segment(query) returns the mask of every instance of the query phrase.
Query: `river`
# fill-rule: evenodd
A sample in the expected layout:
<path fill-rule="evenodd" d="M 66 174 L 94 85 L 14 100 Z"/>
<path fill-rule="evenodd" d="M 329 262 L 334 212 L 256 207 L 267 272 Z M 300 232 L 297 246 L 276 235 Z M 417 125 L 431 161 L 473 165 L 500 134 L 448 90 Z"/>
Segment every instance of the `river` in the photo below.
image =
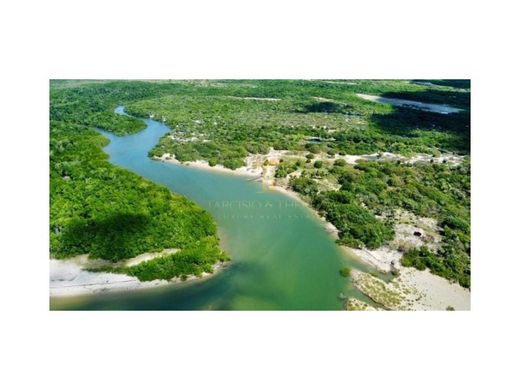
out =
<path fill-rule="evenodd" d="M 51 309 L 96 310 L 257 310 L 261 309 L 280 310 L 339 310 L 343 308 L 343 302 L 340 296 L 353 296 L 366 300 L 352 286 L 349 279 L 340 276 L 339 270 L 345 266 L 367 271 L 367 267 L 347 257 L 325 230 L 319 219 L 306 206 L 282 193 L 265 188 L 262 184 L 241 176 L 152 160 L 148 156 L 148 151 L 154 147 L 162 136 L 170 130 L 165 124 L 149 119 L 144 119 L 147 125 L 146 129 L 136 134 L 119 137 L 109 132 L 101 132 L 111 141 L 104 149 L 109 156 L 110 162 L 166 187 L 191 199 L 210 212 L 216 220 L 222 246 L 232 258 L 230 265 L 210 278 L 150 289 L 51 299 Z M 120 114 L 125 114 L 121 106 L 115 110 Z"/>

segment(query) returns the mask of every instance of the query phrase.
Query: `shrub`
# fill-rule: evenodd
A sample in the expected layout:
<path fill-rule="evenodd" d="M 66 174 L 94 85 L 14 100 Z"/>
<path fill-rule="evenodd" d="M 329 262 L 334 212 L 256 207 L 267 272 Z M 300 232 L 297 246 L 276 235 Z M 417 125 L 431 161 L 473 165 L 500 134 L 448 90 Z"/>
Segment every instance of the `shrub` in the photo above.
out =
<path fill-rule="evenodd" d="M 341 269 L 340 268 L 340 272 L 339 270 L 341 276 L 346 277 L 350 277 L 351 273 L 351 269 L 349 267 L 345 267 Z"/>

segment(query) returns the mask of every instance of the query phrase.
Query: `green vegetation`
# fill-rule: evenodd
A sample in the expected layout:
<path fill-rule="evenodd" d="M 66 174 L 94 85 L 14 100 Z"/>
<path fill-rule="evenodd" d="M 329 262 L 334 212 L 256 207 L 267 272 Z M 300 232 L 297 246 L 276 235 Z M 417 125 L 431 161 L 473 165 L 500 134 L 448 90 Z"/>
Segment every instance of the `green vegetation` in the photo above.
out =
<path fill-rule="evenodd" d="M 184 280 L 190 275 L 194 275 L 199 276 L 203 273 L 213 273 L 213 265 L 219 261 L 223 262 L 229 260 L 226 254 L 218 249 L 218 239 L 215 237 L 206 237 L 201 240 L 193 243 L 189 245 L 180 251 L 170 255 L 164 256 L 129 267 L 109 267 L 92 269 L 92 271 L 100 272 L 104 271 L 122 273 L 137 277 L 140 281 L 149 281 L 157 279 L 169 280 L 175 277 L 179 277 Z"/>
<path fill-rule="evenodd" d="M 299 167 L 303 165 L 300 161 L 293 162 L 287 161 L 283 161 L 283 159 L 277 167 L 275 173 L 275 177 L 280 178 L 285 177 L 291 173 L 296 171 Z"/>
<path fill-rule="evenodd" d="M 98 83 L 77 83 L 73 81 L 52 81 L 50 91 L 50 118 L 52 122 L 65 122 L 88 127 L 105 129 L 119 135 L 135 133 L 144 129 L 145 125 L 142 121 L 134 118 L 115 114 L 114 110 L 119 104 L 151 96 L 156 96 L 173 91 L 171 87 L 167 88 L 167 85 L 145 82 L 128 82 L 118 81 Z"/>
<path fill-rule="evenodd" d="M 410 165 L 397 162 L 377 162 L 363 161 L 354 166 L 336 164 L 329 168 L 328 174 L 335 178 L 341 186 L 339 191 L 320 191 L 312 169 L 305 170 L 300 178 L 292 178 L 289 182 L 292 189 L 307 197 L 313 206 L 333 224 L 339 229 L 339 242 L 352 247 L 376 248 L 389 241 L 394 237 L 393 226 L 393 212 L 399 208 L 420 216 L 436 218 L 442 228 L 442 247 L 436 255 L 426 248 L 413 249 L 406 253 L 401 264 L 422 269 L 429 268 L 434 273 L 455 281 L 466 287 L 470 287 L 470 164 L 467 158 L 463 163 L 457 166 L 429 163 Z"/>
<path fill-rule="evenodd" d="M 325 215 L 330 222 L 339 229 L 340 242 L 346 245 L 357 248 L 365 246 L 372 250 L 392 239 L 394 234 L 392 228 L 384 223 L 375 218 L 374 214 L 360 205 L 356 198 L 346 191 L 332 191 L 324 193 L 315 193 L 312 197 L 312 205 L 320 212 Z M 294 190 L 299 190 L 294 185 L 294 181 L 291 181 Z"/>
<path fill-rule="evenodd" d="M 143 122 L 133 118 L 112 114 L 117 104 L 157 93 L 157 86 L 152 83 L 120 82 L 82 84 L 78 87 L 71 87 L 65 82 L 58 82 L 56 86 L 51 82 L 50 165 L 50 253 L 54 258 L 64 258 L 87 253 L 93 258 L 101 258 L 114 261 L 133 257 L 144 252 L 157 251 L 167 248 L 180 248 L 179 252 L 163 260 L 164 264 L 168 263 L 168 269 L 143 267 L 128 270 L 145 280 L 175 275 L 196 274 L 209 269 L 210 265 L 226 256 L 219 250 L 215 224 L 208 213 L 184 197 L 171 193 L 168 189 L 143 179 L 132 173 L 111 165 L 102 149 L 108 141 L 92 127 L 105 128 L 119 134 L 136 132 L 144 127 Z"/>
<path fill-rule="evenodd" d="M 349 297 L 346 302 L 345 307 L 348 311 L 367 311 L 384 310 L 380 308 L 377 309 L 367 303 L 355 298 L 351 297 Z"/>
<path fill-rule="evenodd" d="M 339 271 L 341 276 L 346 277 L 350 277 L 351 273 L 351 269 L 349 267 L 345 267 L 343 268 Z"/>

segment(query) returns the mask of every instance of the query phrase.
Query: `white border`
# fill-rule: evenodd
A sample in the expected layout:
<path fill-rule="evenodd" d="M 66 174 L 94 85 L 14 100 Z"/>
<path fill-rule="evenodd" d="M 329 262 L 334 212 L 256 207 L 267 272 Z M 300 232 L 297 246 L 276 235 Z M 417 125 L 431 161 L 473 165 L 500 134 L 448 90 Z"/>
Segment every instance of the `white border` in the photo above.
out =
<path fill-rule="evenodd" d="M 507 0 L 481 5 L 467 1 L 368 1 L 351 4 L 344 1 L 301 2 L 263 1 L 192 1 L 176 5 L 172 1 L 122 2 L 95 1 L 83 2 L 51 1 L 4 2 L 1 6 L 3 47 L 2 131 L 2 233 L 3 241 L 2 272 L 3 318 L 1 328 L 2 388 L 50 387 L 54 389 L 135 388 L 177 387 L 182 388 L 337 388 L 342 387 L 421 389 L 490 387 L 509 388 L 516 379 L 514 351 L 519 348 L 516 295 L 519 257 L 511 243 L 516 243 L 518 142 L 517 91 L 517 14 Z M 47 274 L 48 178 L 48 78 L 472 78 L 472 191 L 473 271 L 472 312 L 460 313 L 229 312 L 151 312 L 49 312 Z"/>

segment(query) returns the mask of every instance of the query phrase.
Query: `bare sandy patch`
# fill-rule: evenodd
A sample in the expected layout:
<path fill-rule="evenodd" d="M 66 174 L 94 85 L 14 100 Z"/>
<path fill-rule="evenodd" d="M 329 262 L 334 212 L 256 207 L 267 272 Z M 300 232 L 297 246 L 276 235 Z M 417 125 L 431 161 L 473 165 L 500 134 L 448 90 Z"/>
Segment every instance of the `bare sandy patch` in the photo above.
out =
<path fill-rule="evenodd" d="M 98 259 L 96 260 L 88 259 L 88 255 L 82 255 L 66 260 L 62 260 L 50 259 L 50 297 L 85 295 L 107 292 L 123 291 L 166 286 L 170 284 L 181 283 L 208 278 L 224 267 L 224 263 L 216 263 L 213 267 L 213 273 L 203 273 L 199 276 L 191 275 L 187 279 L 183 280 L 179 277 L 168 280 L 141 281 L 136 277 L 123 274 L 106 272 L 94 272 L 86 270 L 109 265 L 115 268 L 123 266 L 130 266 L 142 263 L 164 255 L 175 253 L 179 249 L 167 249 L 160 252 L 150 253 L 146 253 L 127 260 L 123 260 L 115 265 L 110 261 Z"/>
<path fill-rule="evenodd" d="M 241 100 L 268 101 L 279 101 L 282 99 L 278 98 L 262 97 L 246 97 L 232 96 L 228 96 L 228 98 L 236 99 Z"/>
<path fill-rule="evenodd" d="M 84 270 L 78 263 L 60 260 L 50 260 L 50 296 L 69 296 L 90 294 L 111 291 L 125 291 L 166 285 L 168 281 L 141 282 L 137 278 L 122 274 L 118 274 L 102 272 L 92 272 Z"/>
<path fill-rule="evenodd" d="M 445 153 L 435 156 L 428 154 L 416 154 L 409 157 L 388 152 L 384 152 L 378 153 L 356 155 L 341 155 L 337 154 L 333 157 L 323 154 L 318 158 L 332 163 L 343 158 L 349 165 L 354 165 L 362 161 L 369 161 L 392 162 L 400 161 L 401 163 L 408 164 L 426 163 L 447 164 L 454 166 L 460 165 L 463 161 L 465 156 L 459 155 L 452 153 Z"/>
<path fill-rule="evenodd" d="M 56 259 L 50 259 L 71 264 L 75 264 L 80 267 L 85 268 L 96 268 L 109 266 L 120 267 L 137 265 L 155 258 L 175 253 L 180 250 L 176 248 L 168 248 L 158 252 L 147 252 L 139 255 L 132 258 L 120 260 L 116 262 L 102 259 L 90 259 L 88 254 L 79 255 L 71 258 L 58 260 Z"/>
<path fill-rule="evenodd" d="M 427 270 L 422 271 L 412 268 L 404 268 L 399 275 L 390 282 L 386 282 L 372 275 L 356 270 L 352 271 L 352 279 L 355 286 L 363 293 L 379 304 L 390 310 L 396 310 L 400 311 L 407 310 L 470 310 L 470 291 L 441 277 L 432 274 Z"/>

